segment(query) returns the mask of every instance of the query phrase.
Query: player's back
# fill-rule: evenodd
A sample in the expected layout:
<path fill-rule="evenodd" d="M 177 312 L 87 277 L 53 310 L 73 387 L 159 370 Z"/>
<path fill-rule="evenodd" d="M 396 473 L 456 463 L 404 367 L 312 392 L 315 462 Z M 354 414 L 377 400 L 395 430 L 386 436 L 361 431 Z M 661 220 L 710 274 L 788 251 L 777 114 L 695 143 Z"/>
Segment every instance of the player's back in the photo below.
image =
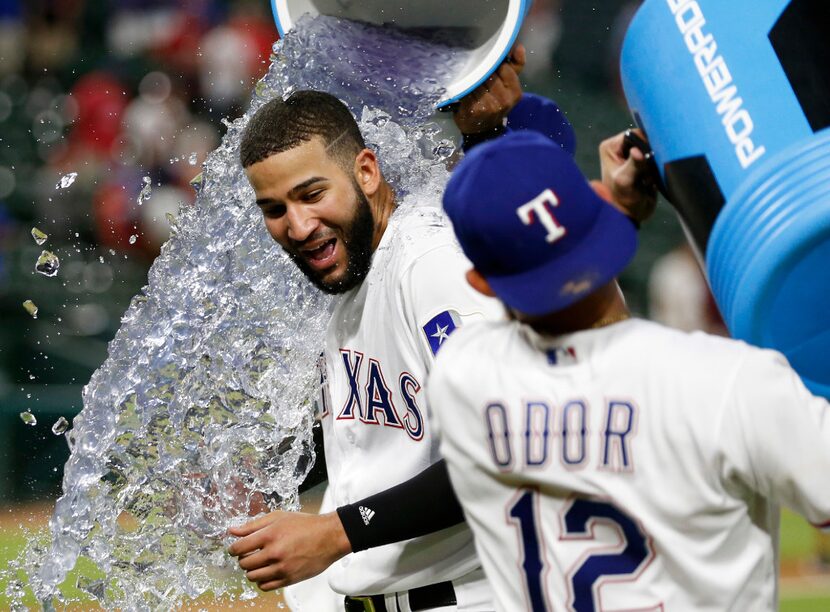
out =
<path fill-rule="evenodd" d="M 428 385 L 428 400 L 441 426 L 441 450 L 450 465 L 451 477 L 475 535 L 477 549 L 503 609 L 515 610 L 523 603 L 529 609 L 624 610 L 753 610 L 774 609 L 778 510 L 765 496 L 784 497 L 819 523 L 830 519 L 830 495 L 802 490 L 817 488 L 830 466 L 827 403 L 808 394 L 777 354 L 721 338 L 676 332 L 648 322 L 633 320 L 556 339 L 544 339 L 517 323 L 475 325 L 462 330 L 444 347 Z M 793 445 L 823 443 L 798 483 L 789 479 L 785 449 L 769 448 L 771 465 L 766 465 L 762 448 L 777 436 Z M 810 411 L 803 427 L 785 433 L 777 429 L 776 407 Z"/>

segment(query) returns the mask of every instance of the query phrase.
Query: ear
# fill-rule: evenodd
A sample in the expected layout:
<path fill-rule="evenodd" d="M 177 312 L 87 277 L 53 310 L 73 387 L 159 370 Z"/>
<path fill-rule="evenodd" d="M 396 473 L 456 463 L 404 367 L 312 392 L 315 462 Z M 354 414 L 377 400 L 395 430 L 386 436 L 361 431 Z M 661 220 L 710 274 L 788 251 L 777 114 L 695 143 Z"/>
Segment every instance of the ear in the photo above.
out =
<path fill-rule="evenodd" d="M 484 295 L 490 297 L 497 297 L 495 293 L 490 286 L 487 280 L 474 268 L 466 272 L 466 280 L 475 290 Z"/>
<path fill-rule="evenodd" d="M 609 188 L 605 184 L 598 180 L 591 180 L 590 183 L 594 190 L 599 196 L 610 204 L 615 205 L 614 203 L 613 196 Z"/>
<path fill-rule="evenodd" d="M 382 176 L 377 159 L 373 151 L 365 147 L 355 158 L 354 169 L 354 173 L 355 179 L 367 197 L 374 195 L 378 190 L 382 180 Z"/>

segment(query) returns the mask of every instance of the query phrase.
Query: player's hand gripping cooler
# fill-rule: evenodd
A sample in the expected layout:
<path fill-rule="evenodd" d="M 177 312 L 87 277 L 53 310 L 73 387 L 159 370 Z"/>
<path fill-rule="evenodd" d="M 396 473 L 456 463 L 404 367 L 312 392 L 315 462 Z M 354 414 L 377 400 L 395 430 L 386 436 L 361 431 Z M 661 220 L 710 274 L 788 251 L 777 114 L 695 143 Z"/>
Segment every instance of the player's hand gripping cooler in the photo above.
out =
<path fill-rule="evenodd" d="M 632 112 L 649 137 L 665 184 L 689 236 L 705 260 L 709 282 L 728 327 L 734 336 L 784 353 L 812 391 L 830 398 L 830 161 L 830 40 L 825 29 L 830 21 L 830 3 L 823 0 L 646 0 L 631 24 L 622 52 L 623 85 Z"/>

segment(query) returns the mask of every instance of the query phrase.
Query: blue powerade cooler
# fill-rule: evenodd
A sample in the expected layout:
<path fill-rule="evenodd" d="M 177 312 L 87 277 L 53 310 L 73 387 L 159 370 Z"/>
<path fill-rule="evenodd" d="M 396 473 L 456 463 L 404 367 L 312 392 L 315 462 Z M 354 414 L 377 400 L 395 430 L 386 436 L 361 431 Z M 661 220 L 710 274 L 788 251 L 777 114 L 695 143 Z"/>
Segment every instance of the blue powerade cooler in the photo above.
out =
<path fill-rule="evenodd" d="M 631 24 L 622 52 L 623 86 L 635 119 L 648 134 L 667 189 L 690 239 L 704 258 L 711 288 L 731 333 L 738 338 L 783 352 L 813 392 L 830 398 L 830 34 L 830 2 L 825 0 L 646 0 Z"/>

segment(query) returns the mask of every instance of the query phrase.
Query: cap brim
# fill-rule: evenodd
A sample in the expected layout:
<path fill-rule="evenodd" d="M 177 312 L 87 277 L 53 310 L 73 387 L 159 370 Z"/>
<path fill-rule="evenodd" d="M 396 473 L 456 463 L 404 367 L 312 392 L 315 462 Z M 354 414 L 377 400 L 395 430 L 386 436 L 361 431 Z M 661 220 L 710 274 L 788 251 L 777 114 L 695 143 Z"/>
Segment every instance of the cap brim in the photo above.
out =
<path fill-rule="evenodd" d="M 612 280 L 623 270 L 634 256 L 637 246 L 637 232 L 631 220 L 604 201 L 602 206 L 589 233 L 581 239 L 579 245 L 568 253 L 566 257 L 558 258 L 534 269 L 513 275 L 484 275 L 488 282 L 499 298 L 510 307 L 528 315 L 541 315 L 561 310 L 586 297 Z"/>

